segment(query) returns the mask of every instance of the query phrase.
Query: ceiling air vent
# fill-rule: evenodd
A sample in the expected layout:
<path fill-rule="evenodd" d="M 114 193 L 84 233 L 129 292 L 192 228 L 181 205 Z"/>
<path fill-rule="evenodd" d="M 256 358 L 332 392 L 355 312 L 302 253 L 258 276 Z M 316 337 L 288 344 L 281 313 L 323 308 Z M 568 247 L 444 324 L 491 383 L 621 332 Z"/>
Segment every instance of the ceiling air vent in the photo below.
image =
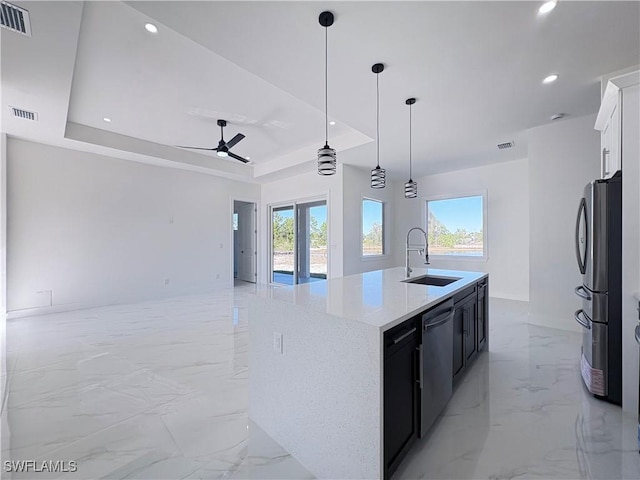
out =
<path fill-rule="evenodd" d="M 13 116 L 24 119 L 28 120 L 37 121 L 38 119 L 38 114 L 35 112 L 28 111 L 18 108 L 14 107 L 10 107 L 10 108 L 12 112 Z"/>
<path fill-rule="evenodd" d="M 506 149 L 511 148 L 516 144 L 512 141 L 508 141 L 510 142 L 501 143 L 497 145 L 497 148 L 503 150 L 501 149 Z"/>
<path fill-rule="evenodd" d="M 0 3 L 0 20 L 2 27 L 6 28 L 13 31 L 18 32 L 30 37 L 31 35 L 31 29 L 29 15 L 28 11 L 19 7 L 2 0 Z"/>

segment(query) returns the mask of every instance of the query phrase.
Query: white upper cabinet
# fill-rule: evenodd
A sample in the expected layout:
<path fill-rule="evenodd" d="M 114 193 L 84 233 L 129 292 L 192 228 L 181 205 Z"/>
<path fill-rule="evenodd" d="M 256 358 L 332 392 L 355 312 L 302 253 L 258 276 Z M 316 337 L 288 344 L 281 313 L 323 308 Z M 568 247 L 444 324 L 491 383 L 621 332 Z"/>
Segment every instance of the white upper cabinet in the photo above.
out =
<path fill-rule="evenodd" d="M 609 178 L 622 169 L 624 160 L 622 153 L 623 137 L 622 112 L 624 105 L 624 89 L 638 83 L 639 72 L 635 72 L 610 79 L 607 84 L 602 100 L 601 106 L 596 119 L 595 129 L 601 131 L 601 178 Z M 630 104 L 626 107 L 635 107 Z"/>
<path fill-rule="evenodd" d="M 601 178 L 609 178 L 622 168 L 621 153 L 621 121 L 620 117 L 621 107 L 621 89 L 610 81 L 607 86 L 597 118 L 595 128 L 601 132 Z"/>

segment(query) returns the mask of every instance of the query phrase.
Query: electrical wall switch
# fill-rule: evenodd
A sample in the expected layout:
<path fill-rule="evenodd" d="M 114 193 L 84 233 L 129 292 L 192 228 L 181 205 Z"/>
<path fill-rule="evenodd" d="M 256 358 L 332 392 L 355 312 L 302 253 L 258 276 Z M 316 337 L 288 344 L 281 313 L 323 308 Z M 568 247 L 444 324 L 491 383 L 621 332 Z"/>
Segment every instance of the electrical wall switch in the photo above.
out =
<path fill-rule="evenodd" d="M 283 337 L 282 333 L 276 332 L 274 332 L 273 346 L 275 351 L 281 354 L 283 354 Z"/>

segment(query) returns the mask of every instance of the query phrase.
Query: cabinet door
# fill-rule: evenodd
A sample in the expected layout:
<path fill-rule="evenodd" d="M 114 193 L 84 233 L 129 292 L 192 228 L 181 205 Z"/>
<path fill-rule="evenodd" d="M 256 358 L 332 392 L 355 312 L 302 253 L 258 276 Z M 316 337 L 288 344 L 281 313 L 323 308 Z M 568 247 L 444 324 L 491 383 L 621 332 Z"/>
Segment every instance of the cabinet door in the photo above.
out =
<path fill-rule="evenodd" d="M 465 361 L 468 362 L 472 360 L 477 353 L 477 325 L 476 302 L 475 296 L 466 302 L 464 308 L 464 341 Z"/>
<path fill-rule="evenodd" d="M 384 456 L 386 479 L 391 475 L 418 436 L 418 386 L 417 381 L 418 375 L 417 340 L 415 334 L 403 342 L 401 346 L 390 355 L 385 357 L 384 366 Z"/>
<path fill-rule="evenodd" d="M 456 306 L 456 307 L 453 319 L 453 379 L 455 380 L 464 370 L 465 357 L 464 348 L 464 342 L 465 338 L 464 333 L 464 324 L 465 318 L 464 305 L 461 304 Z"/>
<path fill-rule="evenodd" d="M 487 334 L 486 329 L 487 307 L 488 305 L 486 299 L 486 284 L 481 284 L 478 288 L 477 318 L 477 350 L 480 351 L 485 347 Z"/>
<path fill-rule="evenodd" d="M 617 171 L 621 169 L 621 139 L 619 102 L 613 106 L 606 123 L 601 133 L 601 150 L 602 178 L 611 178 Z"/>

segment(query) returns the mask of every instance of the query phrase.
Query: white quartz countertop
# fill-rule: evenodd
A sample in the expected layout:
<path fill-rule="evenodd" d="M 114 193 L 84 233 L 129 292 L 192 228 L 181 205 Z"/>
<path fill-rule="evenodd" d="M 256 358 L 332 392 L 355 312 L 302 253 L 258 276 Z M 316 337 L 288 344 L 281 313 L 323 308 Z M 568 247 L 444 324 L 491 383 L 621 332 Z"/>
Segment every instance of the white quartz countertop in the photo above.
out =
<path fill-rule="evenodd" d="M 258 285 L 256 291 L 258 296 L 304 307 L 319 312 L 367 324 L 379 328 L 384 331 L 421 312 L 486 277 L 486 273 L 428 268 L 414 268 L 410 278 L 415 278 L 426 274 L 445 277 L 455 277 L 460 279 L 444 287 L 406 283 L 406 276 L 404 267 L 390 268 L 295 286 L 273 285 Z"/>

